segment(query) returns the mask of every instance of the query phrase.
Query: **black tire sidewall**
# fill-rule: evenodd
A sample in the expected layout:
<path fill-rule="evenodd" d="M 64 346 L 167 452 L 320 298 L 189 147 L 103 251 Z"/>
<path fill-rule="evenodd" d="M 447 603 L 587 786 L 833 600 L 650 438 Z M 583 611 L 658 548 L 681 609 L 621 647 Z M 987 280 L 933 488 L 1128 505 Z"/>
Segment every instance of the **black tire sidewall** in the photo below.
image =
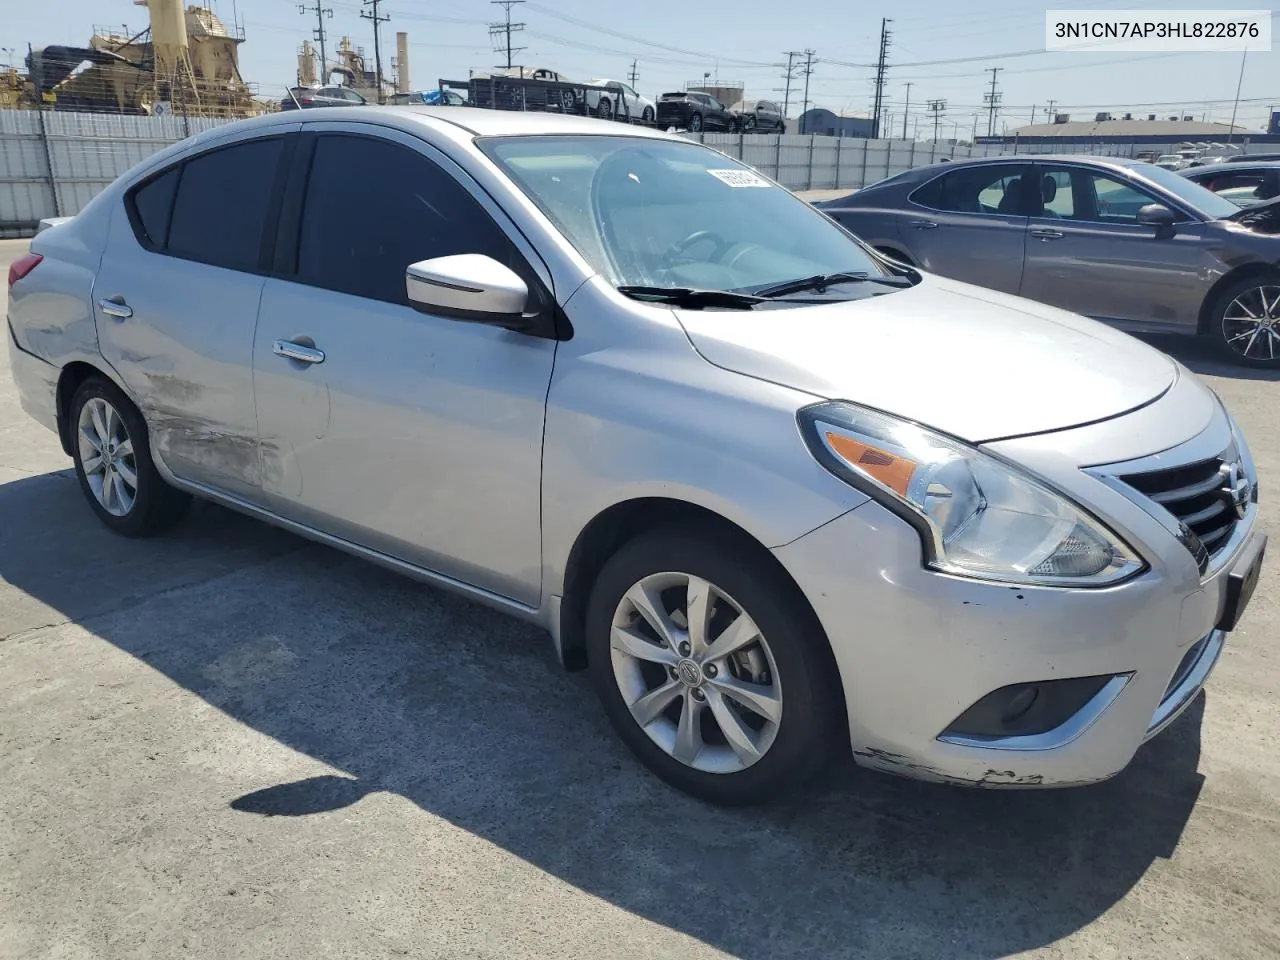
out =
<path fill-rule="evenodd" d="M 75 471 L 81 488 L 91 508 L 104 525 L 116 532 L 128 536 L 140 536 L 150 533 L 172 521 L 186 497 L 167 485 L 156 468 L 149 447 L 149 436 L 143 417 L 118 387 L 103 378 L 95 376 L 84 381 L 75 392 L 67 416 Z M 85 404 L 92 398 L 100 398 L 111 404 L 123 422 L 133 447 L 135 471 L 137 475 L 137 491 L 133 508 L 123 517 L 113 516 L 102 507 L 90 487 L 82 464 L 78 435 L 80 414 Z"/>
<path fill-rule="evenodd" d="M 641 118 L 644 123 L 649 124 L 653 123 L 655 118 L 654 111 L 648 107 L 644 107 Z"/>
<path fill-rule="evenodd" d="M 1224 325 L 1225 314 L 1230 304 L 1239 296 L 1249 290 L 1265 285 L 1280 286 L 1280 273 L 1265 274 L 1257 273 L 1231 284 L 1219 294 L 1210 312 L 1208 334 L 1219 354 L 1225 359 L 1238 365 L 1268 369 L 1280 369 L 1280 355 L 1274 360 L 1263 358 L 1245 357 L 1233 350 L 1228 343 Z"/>
<path fill-rule="evenodd" d="M 614 727 L 631 750 L 661 779 L 699 798 L 721 805 L 742 805 L 765 801 L 803 783 L 823 764 L 841 738 L 843 714 L 838 705 L 839 687 L 835 665 L 820 625 L 795 588 L 740 546 L 711 535 L 695 535 L 673 530 L 647 534 L 626 544 L 604 565 L 593 588 L 586 617 L 586 643 L 593 684 Z M 710 774 L 687 767 L 663 751 L 633 719 L 614 678 L 610 650 L 611 619 L 624 592 L 645 576 L 661 571 L 678 571 L 703 577 L 727 593 L 753 618 L 767 640 L 776 664 L 784 701 L 782 720 L 774 742 L 763 757 L 747 769 L 731 774 Z"/>

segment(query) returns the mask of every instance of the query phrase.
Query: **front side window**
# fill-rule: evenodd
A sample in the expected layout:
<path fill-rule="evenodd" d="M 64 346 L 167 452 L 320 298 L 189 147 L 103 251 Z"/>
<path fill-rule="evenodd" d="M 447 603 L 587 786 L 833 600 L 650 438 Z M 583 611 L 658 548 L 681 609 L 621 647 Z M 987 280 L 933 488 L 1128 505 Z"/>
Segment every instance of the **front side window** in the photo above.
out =
<path fill-rule="evenodd" d="M 268 210 L 283 142 L 279 137 L 243 142 L 198 156 L 185 162 L 178 182 L 165 249 L 171 255 L 236 270 L 256 270 L 259 265 Z"/>
<path fill-rule="evenodd" d="M 409 148 L 387 141 L 355 135 L 325 134 L 317 139 L 301 219 L 296 277 L 301 282 L 362 297 L 407 304 L 405 269 L 413 262 L 442 256 L 470 253 L 490 255 L 522 273 L 527 272 L 507 238 L 485 210 L 442 168 Z"/>
<path fill-rule="evenodd" d="M 796 278 L 843 272 L 884 273 L 873 259 L 837 225 L 783 188 L 775 186 L 745 166 L 696 144 L 622 136 L 483 138 L 477 143 L 534 202 L 598 272 L 618 286 L 684 287 L 749 292 Z"/>

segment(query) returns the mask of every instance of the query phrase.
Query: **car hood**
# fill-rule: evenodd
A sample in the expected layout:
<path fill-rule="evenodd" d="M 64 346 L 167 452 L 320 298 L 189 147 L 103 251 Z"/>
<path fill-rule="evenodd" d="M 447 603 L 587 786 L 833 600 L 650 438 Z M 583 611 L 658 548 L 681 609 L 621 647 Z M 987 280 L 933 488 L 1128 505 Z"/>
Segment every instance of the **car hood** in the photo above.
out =
<path fill-rule="evenodd" d="M 1131 337 L 1073 313 L 930 275 L 912 289 L 851 301 L 752 311 L 676 310 L 676 314 L 698 352 L 715 366 L 827 398 L 853 401 L 925 424 L 973 443 L 1063 429 L 1109 418 L 1149 404 L 1175 383 L 1178 369 L 1169 357 Z"/>

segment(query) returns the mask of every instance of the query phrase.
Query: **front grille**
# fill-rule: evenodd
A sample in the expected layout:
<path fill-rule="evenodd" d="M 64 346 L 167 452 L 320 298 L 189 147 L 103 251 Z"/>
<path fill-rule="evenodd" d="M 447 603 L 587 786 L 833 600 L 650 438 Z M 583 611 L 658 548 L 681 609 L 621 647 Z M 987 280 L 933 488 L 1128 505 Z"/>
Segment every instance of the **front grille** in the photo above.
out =
<path fill-rule="evenodd" d="M 1204 568 L 1206 557 L 1212 557 L 1227 544 L 1238 520 L 1236 510 L 1228 490 L 1228 473 L 1232 462 L 1223 457 L 1217 457 L 1182 466 L 1122 476 L 1118 478 L 1169 511 L 1192 535 L 1183 537 L 1185 544 Z"/>

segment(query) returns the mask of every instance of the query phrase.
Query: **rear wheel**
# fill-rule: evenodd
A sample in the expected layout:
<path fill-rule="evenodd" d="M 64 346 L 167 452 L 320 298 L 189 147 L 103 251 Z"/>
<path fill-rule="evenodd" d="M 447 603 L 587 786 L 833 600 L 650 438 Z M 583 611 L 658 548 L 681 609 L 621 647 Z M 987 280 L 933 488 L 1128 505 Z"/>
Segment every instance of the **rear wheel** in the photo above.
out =
<path fill-rule="evenodd" d="M 191 498 L 167 485 L 158 472 L 151 457 L 145 423 L 134 406 L 115 385 L 95 375 L 84 381 L 74 395 L 69 413 L 73 458 L 80 485 L 92 509 L 107 527 L 125 536 L 145 536 L 160 532 L 179 520 Z"/>
<path fill-rule="evenodd" d="M 698 113 L 694 113 L 690 118 L 689 123 L 689 130 L 693 132 L 701 132 L 703 129 L 703 120 L 702 115 Z"/>
<path fill-rule="evenodd" d="M 608 97 L 601 97 L 596 112 L 598 117 L 605 120 L 612 119 L 613 115 L 613 108 L 611 102 Z"/>
<path fill-rule="evenodd" d="M 841 721 L 834 667 L 824 635 L 807 605 L 771 566 L 729 540 L 673 529 L 648 534 L 623 546 L 605 565 L 593 589 L 586 620 L 589 667 L 599 696 L 620 737 L 653 772 L 679 789 L 714 803 L 735 805 L 759 802 L 799 785 L 820 767 L 840 738 Z"/>
<path fill-rule="evenodd" d="M 1209 317 L 1207 332 L 1223 356 L 1237 363 L 1258 367 L 1280 368 L 1280 275 L 1272 274 L 1245 278 L 1229 286 L 1219 295 Z"/>

